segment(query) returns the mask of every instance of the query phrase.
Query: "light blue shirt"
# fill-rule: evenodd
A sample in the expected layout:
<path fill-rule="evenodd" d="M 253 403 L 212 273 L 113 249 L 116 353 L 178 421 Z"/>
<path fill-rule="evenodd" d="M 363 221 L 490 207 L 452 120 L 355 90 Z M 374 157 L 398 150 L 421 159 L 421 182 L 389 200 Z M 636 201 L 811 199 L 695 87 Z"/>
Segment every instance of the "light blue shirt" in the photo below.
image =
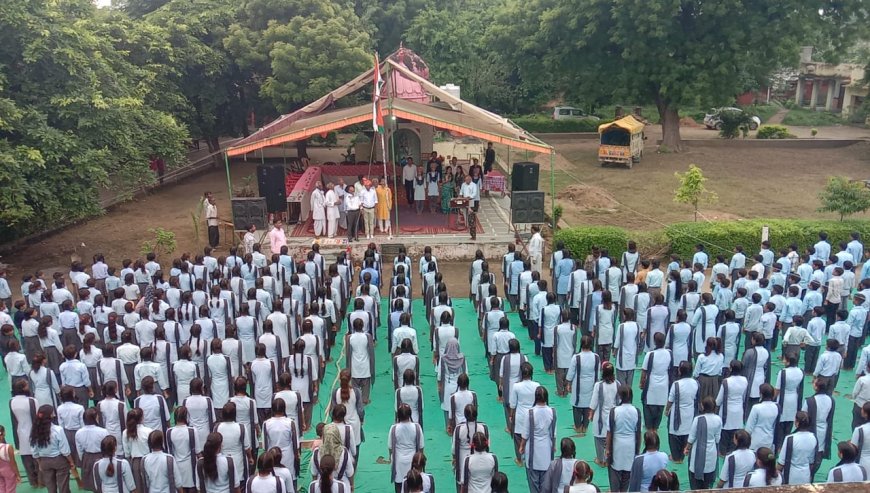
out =
<path fill-rule="evenodd" d="M 569 289 L 571 274 L 574 267 L 574 263 L 573 259 L 567 258 L 560 259 L 557 264 L 555 273 L 557 281 L 556 292 L 560 295 L 566 295 Z"/>
<path fill-rule="evenodd" d="M 61 456 L 69 456 L 71 452 L 68 441 L 64 432 L 63 428 L 58 425 L 51 425 L 49 441 L 46 445 L 32 445 L 33 458 L 51 458 Z"/>
<path fill-rule="evenodd" d="M 830 244 L 826 241 L 821 241 L 817 242 L 814 246 L 815 253 L 812 259 L 818 259 L 826 263 L 831 254 L 831 248 Z"/>
<path fill-rule="evenodd" d="M 842 362 L 842 357 L 840 353 L 836 351 L 826 350 L 819 357 L 814 373 L 815 376 L 832 377 L 838 373 Z"/>
<path fill-rule="evenodd" d="M 69 360 L 60 364 L 59 369 L 62 385 L 67 385 L 73 387 L 89 387 L 91 383 L 88 371 L 85 364 L 78 360 Z"/>
<path fill-rule="evenodd" d="M 808 263 L 801 263 L 797 268 L 797 273 L 800 277 L 799 284 L 802 289 L 806 289 L 811 279 L 813 272 L 813 267 Z"/>
<path fill-rule="evenodd" d="M 729 267 L 730 270 L 741 269 L 745 268 L 745 264 L 746 258 L 744 254 L 738 252 L 733 255 L 730 262 Z"/>
<path fill-rule="evenodd" d="M 692 261 L 693 265 L 699 263 L 700 263 L 706 271 L 706 267 L 707 269 L 709 258 L 705 251 L 698 251 L 693 255 L 693 259 Z M 647 485 L 648 487 L 648 482 Z"/>
<path fill-rule="evenodd" d="M 823 298 L 821 292 L 817 290 L 808 290 L 804 297 L 804 312 L 810 311 L 814 308 L 823 304 Z"/>
<path fill-rule="evenodd" d="M 663 273 L 658 269 L 652 269 L 648 274 L 646 279 L 648 288 L 661 288 L 664 277 Z"/>
<path fill-rule="evenodd" d="M 768 248 L 762 248 L 759 253 L 762 258 L 762 263 L 765 267 L 769 268 L 772 266 L 774 258 L 774 253 Z"/>
<path fill-rule="evenodd" d="M 867 318 L 868 310 L 862 306 L 858 305 L 853 307 L 850 311 L 846 322 L 851 328 L 849 335 L 851 336 L 849 337 L 862 338 L 864 326 Z"/>
<path fill-rule="evenodd" d="M 860 241 L 856 240 L 851 240 L 847 245 L 846 251 L 847 251 L 852 255 L 853 261 L 856 265 L 862 261 L 864 256 L 864 249 L 863 245 Z"/>

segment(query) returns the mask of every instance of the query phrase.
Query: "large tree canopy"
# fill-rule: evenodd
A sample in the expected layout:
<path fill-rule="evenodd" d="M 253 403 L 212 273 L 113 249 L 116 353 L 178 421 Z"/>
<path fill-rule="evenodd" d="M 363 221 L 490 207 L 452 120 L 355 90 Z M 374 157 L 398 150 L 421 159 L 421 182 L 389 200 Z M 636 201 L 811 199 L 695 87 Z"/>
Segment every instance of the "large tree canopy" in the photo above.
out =
<path fill-rule="evenodd" d="M 839 43 L 850 30 L 843 27 L 862 24 L 865 12 L 859 8 L 862 0 L 844 0 L 837 2 L 797 0 L 762 2 L 751 0 L 729 0 L 717 2 L 694 0 L 514 0 L 502 19 L 504 48 L 515 49 L 515 56 L 523 57 L 526 71 L 550 74 L 563 92 L 571 93 L 579 87 L 593 100 L 616 95 L 656 104 L 663 124 L 663 144 L 674 150 L 681 148 L 678 111 L 681 106 L 700 102 L 726 103 L 745 86 L 747 73 L 756 78 L 765 77 L 774 69 L 797 60 L 797 46 L 811 33 L 828 32 L 833 43 Z"/>

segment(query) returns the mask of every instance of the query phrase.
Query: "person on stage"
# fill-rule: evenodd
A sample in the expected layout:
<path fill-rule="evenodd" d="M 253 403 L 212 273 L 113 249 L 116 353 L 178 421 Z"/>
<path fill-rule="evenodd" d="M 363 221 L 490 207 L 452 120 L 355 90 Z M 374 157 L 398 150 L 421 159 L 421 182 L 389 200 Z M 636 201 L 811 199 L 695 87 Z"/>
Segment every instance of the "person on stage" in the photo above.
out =
<path fill-rule="evenodd" d="M 326 199 L 323 191 L 321 182 L 318 181 L 315 186 L 315 189 L 312 193 L 310 200 L 311 212 L 314 223 L 314 230 L 315 238 L 318 239 L 322 236 L 326 229 Z"/>
<path fill-rule="evenodd" d="M 392 191 L 389 187 L 386 177 L 381 177 L 380 180 L 375 180 L 376 184 L 376 190 L 377 198 L 375 214 L 379 229 L 383 233 L 387 233 L 392 240 L 392 233 L 390 216 L 393 205 L 393 198 Z"/>

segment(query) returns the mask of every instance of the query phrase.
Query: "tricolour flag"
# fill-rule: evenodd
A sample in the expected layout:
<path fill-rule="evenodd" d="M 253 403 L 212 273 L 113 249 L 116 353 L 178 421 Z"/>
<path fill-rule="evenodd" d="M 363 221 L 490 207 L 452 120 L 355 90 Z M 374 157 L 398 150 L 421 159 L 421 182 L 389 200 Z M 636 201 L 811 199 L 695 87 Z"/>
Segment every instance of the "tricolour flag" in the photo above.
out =
<path fill-rule="evenodd" d="M 374 60 L 374 70 L 373 81 L 374 85 L 373 100 L 373 118 L 372 122 L 374 131 L 382 134 L 384 131 L 384 123 L 383 116 L 380 110 L 381 89 L 383 84 L 380 74 L 379 59 L 376 52 Z"/>

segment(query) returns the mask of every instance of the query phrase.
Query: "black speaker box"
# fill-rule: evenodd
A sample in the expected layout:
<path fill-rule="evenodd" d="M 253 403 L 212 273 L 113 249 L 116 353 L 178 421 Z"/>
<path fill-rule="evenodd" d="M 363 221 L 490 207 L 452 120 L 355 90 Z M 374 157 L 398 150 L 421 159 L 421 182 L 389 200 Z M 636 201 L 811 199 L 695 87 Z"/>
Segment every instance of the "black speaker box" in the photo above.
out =
<path fill-rule="evenodd" d="M 539 171 L 540 167 L 538 163 L 530 162 L 518 162 L 513 164 L 511 178 L 511 191 L 537 191 L 539 182 Z"/>
<path fill-rule="evenodd" d="M 267 214 L 266 199 L 263 197 L 240 197 L 232 199 L 232 209 L 234 230 L 246 230 L 252 224 L 261 230 L 267 229 Z"/>
<path fill-rule="evenodd" d="M 285 212 L 286 206 L 285 171 L 283 165 L 276 165 L 262 164 L 257 166 L 257 172 L 258 188 L 260 196 L 265 198 L 266 202 L 267 212 Z"/>
<path fill-rule="evenodd" d="M 545 222 L 545 196 L 544 192 L 511 192 L 511 222 L 515 224 L 539 224 Z"/>

